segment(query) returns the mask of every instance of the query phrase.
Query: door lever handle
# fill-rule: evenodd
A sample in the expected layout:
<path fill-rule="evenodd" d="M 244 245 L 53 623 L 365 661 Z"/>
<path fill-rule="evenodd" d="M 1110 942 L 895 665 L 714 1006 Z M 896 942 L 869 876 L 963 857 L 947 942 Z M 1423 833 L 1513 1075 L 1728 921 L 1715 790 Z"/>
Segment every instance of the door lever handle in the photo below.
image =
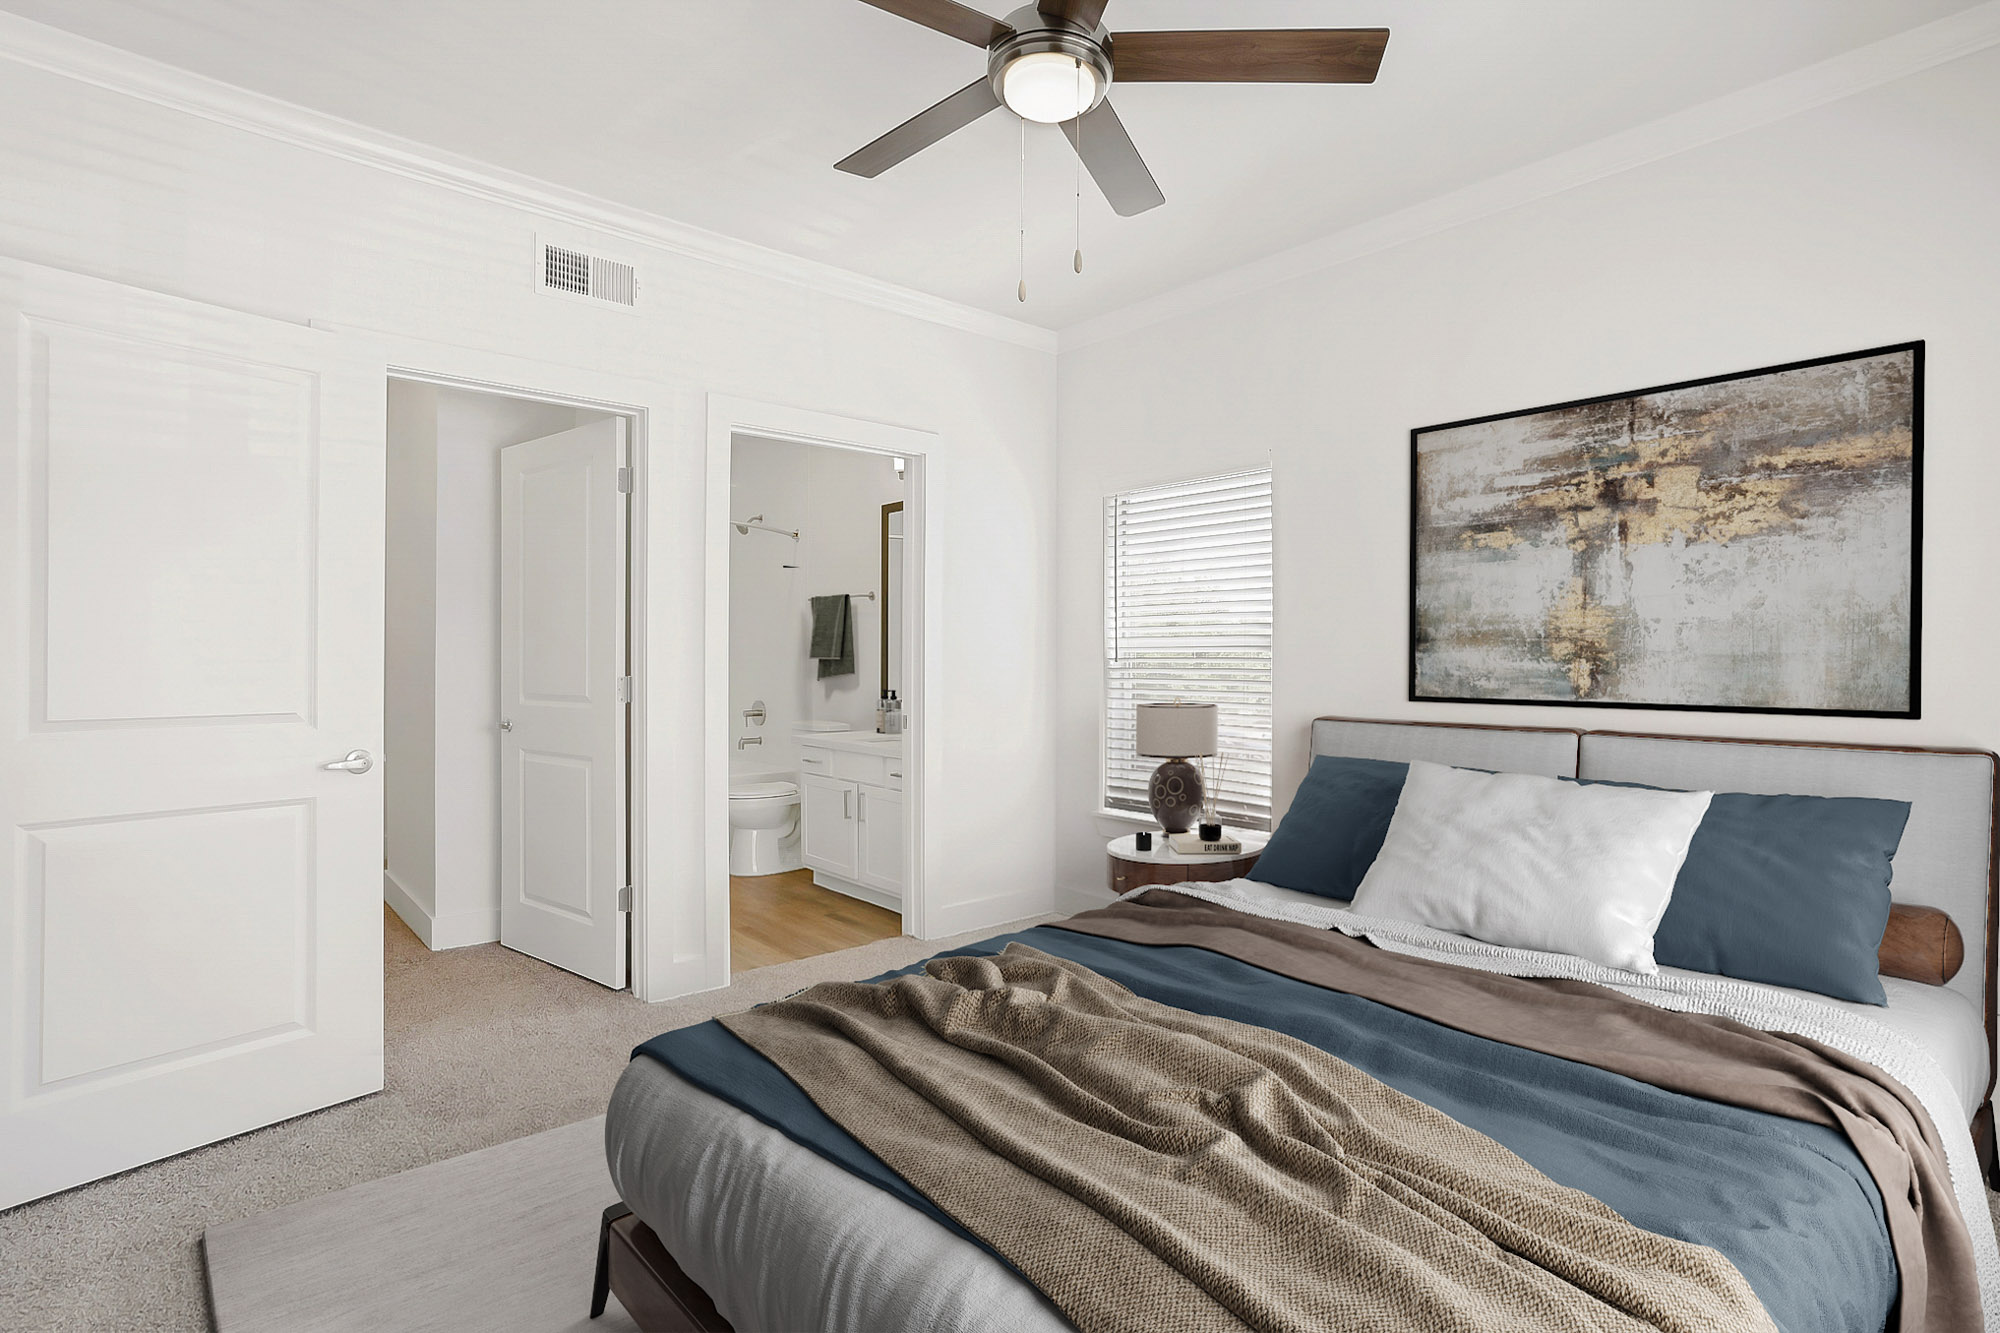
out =
<path fill-rule="evenodd" d="M 501 718 L 498 725 L 501 732 L 511 732 L 513 725 L 510 718 Z"/>
<path fill-rule="evenodd" d="M 364 749 L 355 749 L 350 751 L 343 760 L 326 763 L 321 766 L 323 770 L 345 772 L 355 774 L 364 774 L 374 766 L 372 756 Z"/>

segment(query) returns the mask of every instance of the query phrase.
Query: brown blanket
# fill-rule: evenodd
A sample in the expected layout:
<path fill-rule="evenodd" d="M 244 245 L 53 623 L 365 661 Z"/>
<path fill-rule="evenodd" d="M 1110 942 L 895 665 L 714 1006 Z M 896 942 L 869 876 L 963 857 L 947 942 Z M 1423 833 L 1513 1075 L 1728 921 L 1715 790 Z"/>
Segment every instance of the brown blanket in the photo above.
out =
<path fill-rule="evenodd" d="M 1836 1128 L 1848 1137 L 1881 1191 L 1901 1280 L 1900 1333 L 1953 1333 L 1984 1328 L 1975 1262 L 1935 1126 L 1912 1094 L 1873 1066 L 1803 1037 L 1767 1033 L 1724 1018 L 1668 1012 L 1587 982 L 1513 978 L 1391 953 L 1335 932 L 1259 918 L 1176 894 L 1158 891 L 1054 924 L 1066 929 L 1139 943 L 1198 946 L 1307 982 L 1368 998 L 1474 1035 L 1588 1064 L 1673 1091 Z"/>
<path fill-rule="evenodd" d="M 832 1119 L 1013 1264 L 1083 1330 L 1466 1330 L 1769 1330 L 1772 1325 L 1745 1281 L 1719 1252 L 1638 1230 L 1596 1199 L 1553 1182 L 1502 1146 L 1326 1053 L 1281 1033 L 1149 1002 L 1081 965 L 1014 944 L 998 957 L 934 959 L 924 974 L 878 984 L 832 983 L 722 1022 L 791 1076 Z"/>

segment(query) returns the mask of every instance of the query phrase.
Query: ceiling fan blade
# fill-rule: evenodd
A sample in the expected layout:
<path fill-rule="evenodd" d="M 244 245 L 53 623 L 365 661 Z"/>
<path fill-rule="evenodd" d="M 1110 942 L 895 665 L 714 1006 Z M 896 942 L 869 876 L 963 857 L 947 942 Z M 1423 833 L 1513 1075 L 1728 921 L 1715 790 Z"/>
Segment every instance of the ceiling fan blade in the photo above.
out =
<path fill-rule="evenodd" d="M 836 164 L 837 169 L 864 177 L 873 177 L 983 116 L 1001 105 L 988 79 L 982 77 L 883 135 Z"/>
<path fill-rule="evenodd" d="M 1042 13 L 1071 21 L 1088 31 L 1094 31 L 1101 19 L 1108 0 L 1039 0 L 1038 8 Z"/>
<path fill-rule="evenodd" d="M 1133 216 L 1165 203 L 1165 198 L 1108 99 L 1081 118 L 1063 123 L 1061 127 L 1114 210 L 1121 216 Z"/>
<path fill-rule="evenodd" d="M 862 0 L 867 4 L 977 46 L 986 47 L 1014 31 L 1010 26 L 979 11 L 951 0 Z"/>
<path fill-rule="evenodd" d="M 1113 77 L 1116 82 L 1268 82 L 1371 83 L 1375 79 L 1389 35 L 1388 28 L 1357 29 L 1201 31 L 1154 31 L 1119 33 L 1112 38 Z"/>

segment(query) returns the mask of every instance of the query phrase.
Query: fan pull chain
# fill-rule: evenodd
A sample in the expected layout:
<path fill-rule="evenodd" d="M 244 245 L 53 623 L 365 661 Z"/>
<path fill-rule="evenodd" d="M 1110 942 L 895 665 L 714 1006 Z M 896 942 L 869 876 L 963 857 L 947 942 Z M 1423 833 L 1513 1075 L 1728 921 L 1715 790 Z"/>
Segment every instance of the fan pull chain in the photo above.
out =
<path fill-rule="evenodd" d="M 1020 279 L 1017 291 L 1017 301 L 1024 303 L 1027 299 L 1025 250 L 1026 207 L 1025 145 L 1026 119 L 1020 118 L 1020 206 L 1019 259 Z"/>
<path fill-rule="evenodd" d="M 1084 112 L 1076 112 L 1076 272 L 1084 271 Z M 1084 63 L 1079 57 L 1076 61 L 1076 105 L 1084 105 Z"/>

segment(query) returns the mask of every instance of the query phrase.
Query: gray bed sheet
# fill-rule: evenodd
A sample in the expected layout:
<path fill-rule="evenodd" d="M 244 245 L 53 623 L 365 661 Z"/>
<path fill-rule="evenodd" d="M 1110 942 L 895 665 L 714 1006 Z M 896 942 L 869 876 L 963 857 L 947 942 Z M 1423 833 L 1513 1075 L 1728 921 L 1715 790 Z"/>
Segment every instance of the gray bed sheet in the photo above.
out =
<path fill-rule="evenodd" d="M 953 1329 L 971 1333 L 1059 1333 L 1072 1327 L 1033 1287 L 982 1249 L 753 1117 L 691 1085 L 654 1059 L 632 1059 L 611 1098 L 606 1121 L 607 1158 L 620 1195 L 738 1330 L 825 1330 L 829 1333 L 879 1333 L 883 1330 Z"/>

